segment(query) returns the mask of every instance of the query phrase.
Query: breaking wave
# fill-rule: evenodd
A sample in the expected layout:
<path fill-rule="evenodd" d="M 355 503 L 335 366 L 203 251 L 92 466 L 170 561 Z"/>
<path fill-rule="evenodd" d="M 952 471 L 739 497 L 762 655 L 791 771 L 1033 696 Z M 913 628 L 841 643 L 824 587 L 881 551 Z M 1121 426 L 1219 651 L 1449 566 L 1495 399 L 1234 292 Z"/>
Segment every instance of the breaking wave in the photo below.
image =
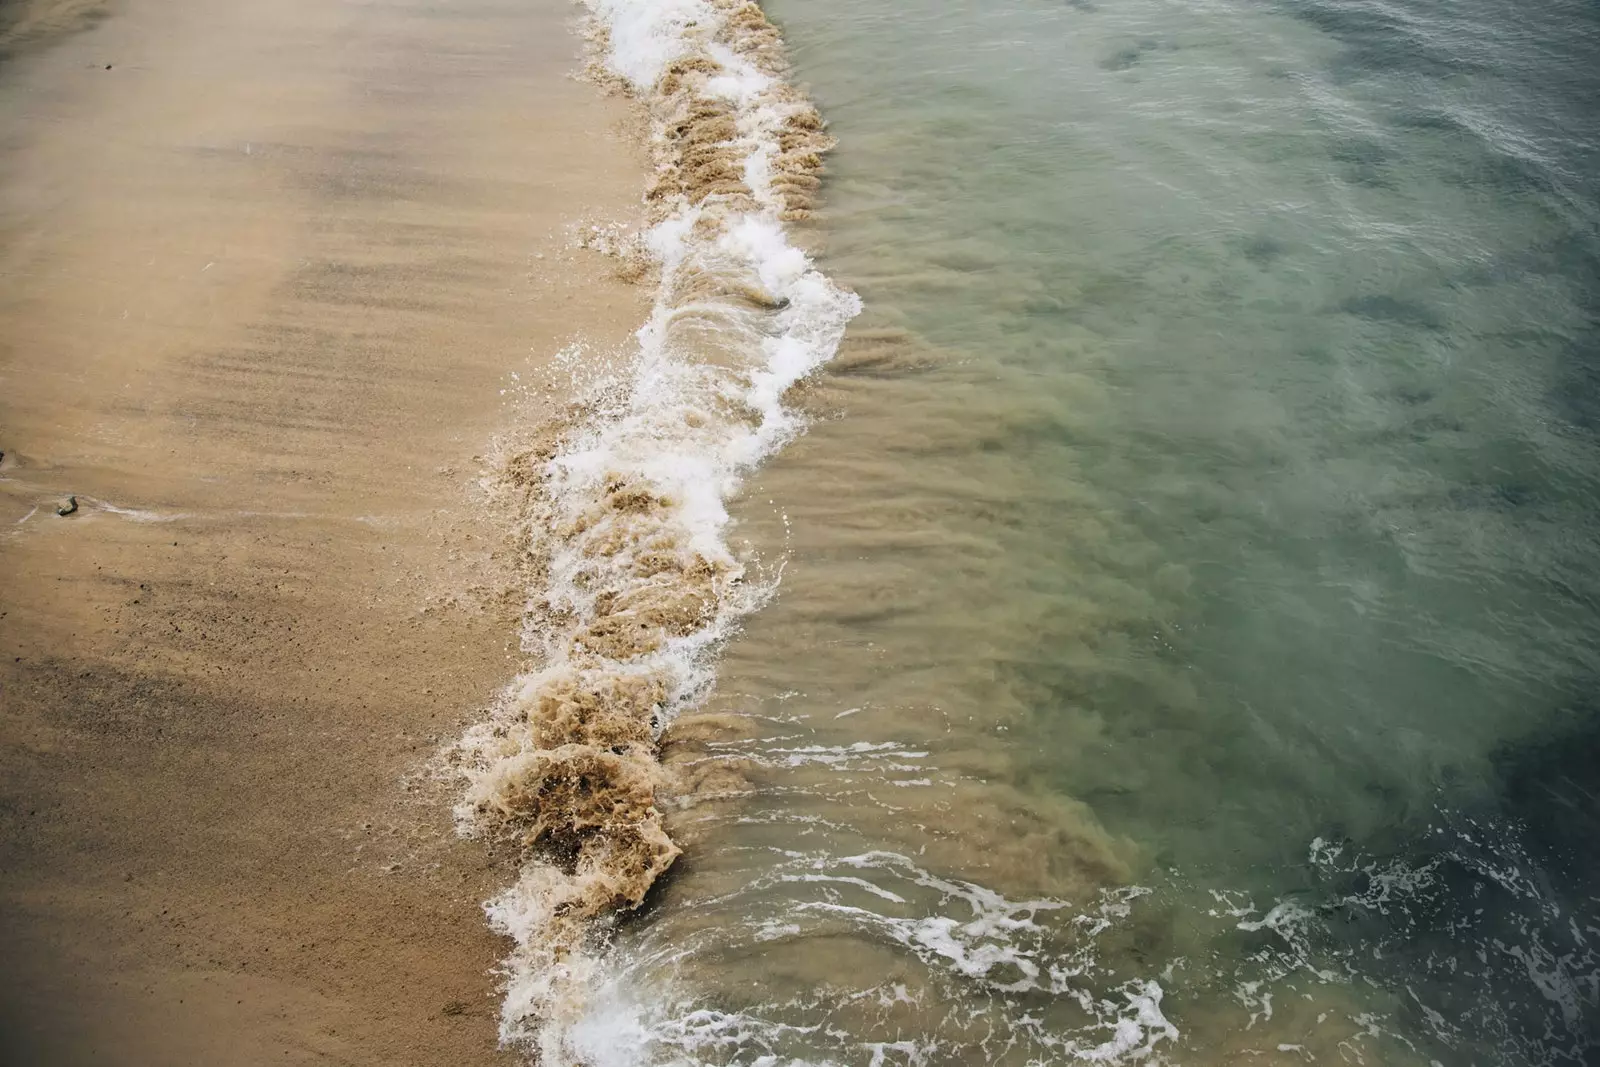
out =
<path fill-rule="evenodd" d="M 505 478 L 518 495 L 529 590 L 524 640 L 543 666 L 513 683 L 488 720 L 470 729 L 451 753 L 466 786 L 456 814 L 463 833 L 516 849 L 523 863 L 518 881 L 485 905 L 492 926 L 516 941 L 505 968 L 501 1040 L 534 1048 L 548 1065 L 576 1061 L 570 1030 L 590 996 L 610 921 L 637 905 L 679 854 L 655 803 L 663 778 L 657 744 L 667 721 L 708 693 L 714 650 L 740 616 L 759 606 L 769 590 L 726 545 L 727 502 L 748 472 L 801 430 L 801 419 L 782 404 L 786 391 L 833 355 L 860 301 L 819 273 L 784 227 L 807 216 L 830 139 L 815 108 L 786 82 L 781 40 L 757 6 L 738 0 L 590 0 L 597 75 L 633 93 L 648 114 L 655 173 L 646 195 L 650 221 L 641 246 L 659 287 L 625 380 L 506 463 Z"/>

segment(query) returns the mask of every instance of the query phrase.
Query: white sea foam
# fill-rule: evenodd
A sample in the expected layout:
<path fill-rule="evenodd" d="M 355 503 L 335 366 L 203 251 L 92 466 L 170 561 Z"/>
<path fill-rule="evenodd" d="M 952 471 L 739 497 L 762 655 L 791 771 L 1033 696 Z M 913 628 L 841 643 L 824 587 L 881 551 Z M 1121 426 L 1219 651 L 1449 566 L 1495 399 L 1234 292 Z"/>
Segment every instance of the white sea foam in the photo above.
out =
<path fill-rule="evenodd" d="M 818 854 L 774 854 L 770 871 L 720 897 L 701 900 L 700 909 L 744 914 L 759 901 L 787 898 L 784 918 L 744 927 L 715 925 L 661 944 L 635 944 L 635 956 L 608 959 L 585 1018 L 573 1030 L 592 1064 L 702 1065 L 711 1063 L 920 1065 L 972 1060 L 985 1048 L 1011 1062 L 1154 1063 L 1179 1035 L 1162 1011 L 1163 990 L 1155 981 L 1108 979 L 1096 941 L 1126 916 L 1142 888 L 1107 893 L 1088 909 L 1051 899 L 1015 900 L 973 883 L 940 877 L 899 853 L 877 851 L 840 857 Z M 898 944 L 921 962 L 923 980 L 913 992 L 902 980 L 864 987 L 825 982 L 818 988 L 760 991 L 751 1004 L 712 1007 L 676 977 L 695 956 L 734 951 L 824 935 L 831 943 Z M 871 1022 L 899 1006 L 934 1025 L 920 1031 Z M 865 1009 L 861 1032 L 842 1021 L 856 1005 Z M 928 998 L 958 997 L 961 1007 L 928 1003 Z"/>
<path fill-rule="evenodd" d="M 647 197 L 654 215 L 641 243 L 660 271 L 657 295 L 628 370 L 546 449 L 520 456 L 507 475 L 526 489 L 531 582 L 525 642 L 542 664 L 509 687 L 488 721 L 470 730 L 452 752 L 466 785 L 457 813 L 462 833 L 505 838 L 528 857 L 517 883 L 485 905 L 491 925 L 517 943 L 506 964 L 501 1039 L 537 1049 L 543 1063 L 620 1062 L 587 1029 L 608 922 L 615 910 L 634 906 L 677 855 L 654 804 L 656 740 L 672 715 L 703 698 L 713 679 L 713 653 L 740 616 L 760 606 L 769 590 L 727 546 L 728 504 L 748 472 L 802 429 L 802 420 L 783 404 L 786 391 L 832 356 L 860 300 L 833 284 L 792 241 L 785 223 L 804 217 L 828 139 L 813 108 L 786 84 L 776 33 L 753 4 L 726 0 L 589 0 L 605 74 L 624 83 L 649 112 L 657 174 Z"/>

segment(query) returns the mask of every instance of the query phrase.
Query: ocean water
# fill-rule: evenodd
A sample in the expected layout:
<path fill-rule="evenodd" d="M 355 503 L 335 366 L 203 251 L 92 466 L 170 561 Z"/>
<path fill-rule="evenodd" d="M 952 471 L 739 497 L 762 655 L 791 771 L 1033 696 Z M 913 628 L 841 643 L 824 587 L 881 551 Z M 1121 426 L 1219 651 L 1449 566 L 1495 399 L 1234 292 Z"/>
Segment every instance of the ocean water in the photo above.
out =
<path fill-rule="evenodd" d="M 774 442 L 726 461 L 701 526 L 752 593 L 671 648 L 702 671 L 650 705 L 664 710 L 665 825 L 684 852 L 583 968 L 584 993 L 546 1057 L 595 1064 L 1600 1063 L 1600 104 L 1600 9 L 1585 0 L 1197 0 L 766 0 L 799 85 L 838 138 L 820 192 L 783 217 L 788 286 L 808 277 L 836 324 L 859 308 L 830 363 L 831 332 L 781 378 L 796 381 Z M 642 30 L 620 0 L 600 6 L 618 55 L 653 56 L 704 15 L 665 3 Z M 787 327 L 747 318 L 698 341 L 744 390 L 772 389 L 727 352 L 754 345 L 772 368 Z M 693 498 L 681 461 L 663 501 Z M 660 409 L 641 376 L 625 404 Z M 766 411 L 719 386 L 731 409 Z M 799 292 L 766 306 L 793 316 Z"/>

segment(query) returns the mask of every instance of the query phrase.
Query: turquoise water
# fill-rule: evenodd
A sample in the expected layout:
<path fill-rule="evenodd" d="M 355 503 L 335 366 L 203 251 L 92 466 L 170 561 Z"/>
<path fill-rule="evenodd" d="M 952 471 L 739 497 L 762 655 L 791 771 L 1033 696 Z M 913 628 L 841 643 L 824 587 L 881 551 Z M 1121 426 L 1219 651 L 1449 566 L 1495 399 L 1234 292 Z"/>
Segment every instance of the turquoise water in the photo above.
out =
<path fill-rule="evenodd" d="M 840 140 L 811 237 L 823 268 L 865 300 L 838 360 L 801 395 L 812 429 L 747 486 L 739 529 L 756 558 L 785 564 L 778 597 L 728 648 L 713 704 L 675 726 L 670 758 L 720 798 L 684 804 L 673 827 L 688 849 L 651 911 L 618 933 L 614 999 L 593 1023 L 596 1060 L 972 1064 L 1057 1062 L 1539 1064 L 1600 1062 L 1600 655 L 1600 12 L 1590 3 L 1294 2 L 771 0 L 797 72 Z"/>

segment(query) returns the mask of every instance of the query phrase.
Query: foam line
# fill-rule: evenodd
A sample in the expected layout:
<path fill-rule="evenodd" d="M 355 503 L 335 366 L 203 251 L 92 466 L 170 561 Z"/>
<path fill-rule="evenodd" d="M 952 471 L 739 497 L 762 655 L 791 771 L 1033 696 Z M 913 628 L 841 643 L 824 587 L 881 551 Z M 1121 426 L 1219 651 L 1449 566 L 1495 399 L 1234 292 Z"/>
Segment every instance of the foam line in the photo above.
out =
<path fill-rule="evenodd" d="M 833 356 L 860 300 L 832 283 L 792 241 L 787 225 L 808 216 L 830 139 L 815 108 L 787 83 L 780 37 L 756 5 L 738 0 L 589 0 L 601 75 L 626 87 L 648 111 L 655 173 L 646 195 L 651 224 L 643 243 L 659 268 L 659 286 L 626 380 L 610 396 L 506 468 L 523 493 L 531 586 L 525 630 L 543 665 L 513 685 L 488 720 L 468 731 L 453 753 L 466 785 L 456 816 L 463 832 L 514 844 L 525 859 L 518 881 L 485 906 L 492 925 L 517 943 L 506 965 L 501 1039 L 534 1048 L 548 1067 L 579 1061 L 569 1031 L 584 1011 L 610 917 L 636 906 L 679 853 L 655 806 L 658 738 L 672 715 L 703 698 L 711 683 L 715 650 L 737 619 L 760 605 L 766 595 L 727 546 L 728 502 L 748 472 L 802 430 L 802 420 L 782 403 L 788 389 Z"/>

